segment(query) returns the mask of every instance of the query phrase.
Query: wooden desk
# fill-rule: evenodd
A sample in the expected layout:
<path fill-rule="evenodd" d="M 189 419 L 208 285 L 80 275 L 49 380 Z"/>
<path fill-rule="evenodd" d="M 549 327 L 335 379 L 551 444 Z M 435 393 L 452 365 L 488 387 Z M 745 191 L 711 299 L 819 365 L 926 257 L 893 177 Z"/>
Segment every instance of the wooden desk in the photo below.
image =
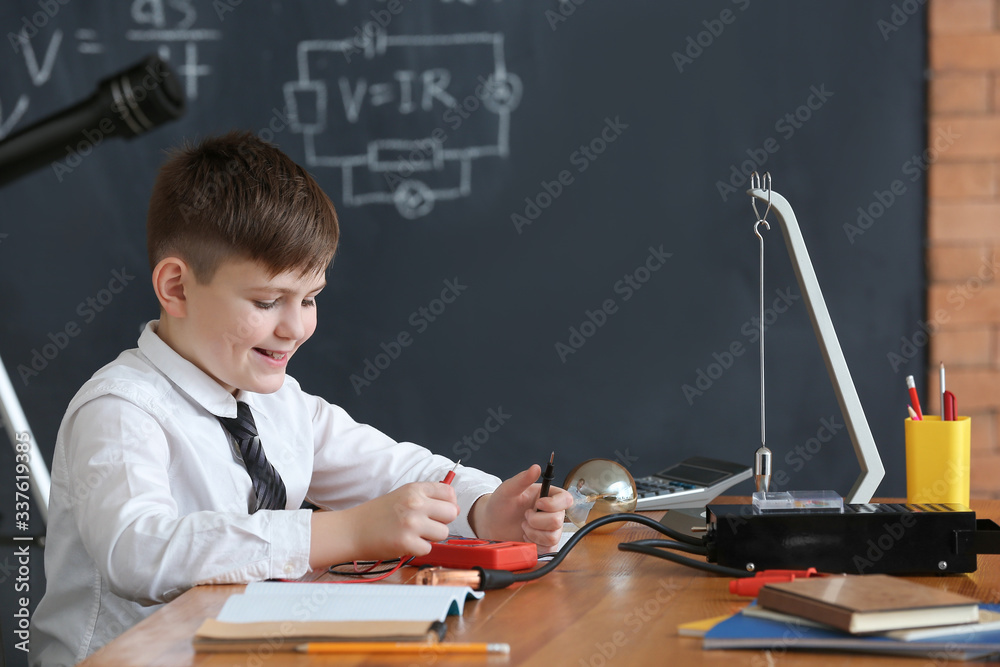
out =
<path fill-rule="evenodd" d="M 580 667 L 601 667 L 612 665 L 775 664 L 897 664 L 912 667 L 928 662 L 917 659 L 785 651 L 780 645 L 769 655 L 763 651 L 702 651 L 700 638 L 677 637 L 677 625 L 682 623 L 738 611 L 748 600 L 729 594 L 727 579 L 647 556 L 617 550 L 617 543 L 656 536 L 651 529 L 628 523 L 609 534 L 592 534 L 582 540 L 556 571 L 537 581 L 503 590 L 488 592 L 483 600 L 466 602 L 464 616 L 449 618 L 448 641 L 506 642 L 511 645 L 510 657 L 409 655 L 401 656 L 308 656 L 286 653 L 194 654 L 190 639 L 203 620 L 216 615 L 229 595 L 243 590 L 243 586 L 207 586 L 191 589 L 81 663 L 86 667 L 138 665 L 177 666 L 239 666 L 339 664 L 366 665 L 499 664 Z M 978 571 L 969 575 L 914 578 L 922 583 L 959 592 L 991 603 L 1000 600 L 1000 556 L 980 556 Z M 1000 501 L 972 501 L 979 518 L 1000 518 Z M 406 568 L 384 581 L 403 584 L 413 579 L 416 569 Z"/>

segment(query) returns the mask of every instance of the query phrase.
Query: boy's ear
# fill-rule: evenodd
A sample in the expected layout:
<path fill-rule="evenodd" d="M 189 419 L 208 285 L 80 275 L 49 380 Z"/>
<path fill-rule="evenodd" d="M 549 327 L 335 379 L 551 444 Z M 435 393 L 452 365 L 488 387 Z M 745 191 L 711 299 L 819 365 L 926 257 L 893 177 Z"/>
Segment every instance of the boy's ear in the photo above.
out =
<path fill-rule="evenodd" d="M 186 317 L 187 306 L 186 295 L 187 284 L 194 278 L 191 268 L 184 260 L 176 257 L 166 257 L 156 264 L 152 273 L 152 279 L 154 290 L 164 312 L 172 317 L 181 318 Z"/>

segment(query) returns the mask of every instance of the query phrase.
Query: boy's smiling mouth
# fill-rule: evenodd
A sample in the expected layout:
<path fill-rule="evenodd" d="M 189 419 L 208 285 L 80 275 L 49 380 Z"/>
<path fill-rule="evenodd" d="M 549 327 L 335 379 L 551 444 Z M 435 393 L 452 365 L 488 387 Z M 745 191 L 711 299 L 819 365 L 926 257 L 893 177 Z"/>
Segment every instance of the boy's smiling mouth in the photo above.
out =
<path fill-rule="evenodd" d="M 263 356 L 268 357 L 275 360 L 280 361 L 284 360 L 288 353 L 286 352 L 281 352 L 273 351 L 254 347 L 254 351 Z"/>

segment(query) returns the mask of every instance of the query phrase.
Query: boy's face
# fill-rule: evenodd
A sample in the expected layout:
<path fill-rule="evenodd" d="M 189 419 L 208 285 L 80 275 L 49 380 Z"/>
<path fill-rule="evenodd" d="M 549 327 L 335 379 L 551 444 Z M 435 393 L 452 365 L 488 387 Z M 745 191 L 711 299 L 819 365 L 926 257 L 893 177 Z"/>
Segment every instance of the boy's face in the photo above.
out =
<path fill-rule="evenodd" d="M 200 284 L 193 280 L 188 281 L 185 291 L 187 310 L 182 322 L 183 335 L 176 335 L 177 329 L 168 344 L 235 395 L 237 389 L 259 393 L 273 393 L 282 386 L 288 361 L 301 344 L 314 333 L 317 322 L 315 298 L 326 284 L 324 272 L 301 276 L 298 271 L 289 271 L 269 278 L 267 270 L 255 262 L 244 260 L 227 260 L 220 265 L 209 284 Z"/>

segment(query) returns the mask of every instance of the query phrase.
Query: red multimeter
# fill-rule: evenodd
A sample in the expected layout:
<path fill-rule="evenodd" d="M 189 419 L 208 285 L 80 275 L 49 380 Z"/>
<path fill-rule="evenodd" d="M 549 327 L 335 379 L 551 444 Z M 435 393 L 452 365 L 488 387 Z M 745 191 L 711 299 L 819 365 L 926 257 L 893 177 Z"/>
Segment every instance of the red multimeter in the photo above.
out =
<path fill-rule="evenodd" d="M 462 569 L 466 569 L 478 566 L 488 569 L 499 569 L 512 571 L 532 568 L 537 562 L 537 547 L 531 543 L 486 540 L 453 536 L 442 542 L 433 543 L 431 551 L 426 555 L 414 558 L 407 564 L 415 566 L 430 565 Z"/>

